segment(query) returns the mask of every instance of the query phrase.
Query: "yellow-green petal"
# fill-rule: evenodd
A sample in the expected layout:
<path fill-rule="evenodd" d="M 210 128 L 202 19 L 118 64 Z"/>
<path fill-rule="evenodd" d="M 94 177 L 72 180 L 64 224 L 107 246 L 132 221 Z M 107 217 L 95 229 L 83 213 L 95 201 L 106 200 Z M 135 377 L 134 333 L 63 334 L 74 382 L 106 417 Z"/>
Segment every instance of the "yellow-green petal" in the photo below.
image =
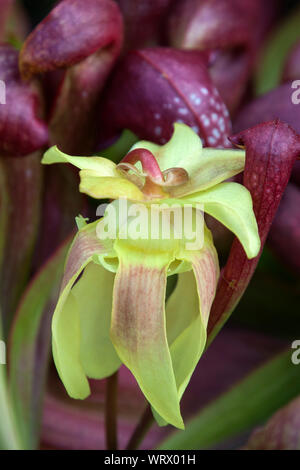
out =
<path fill-rule="evenodd" d="M 114 274 L 108 271 L 101 266 L 90 262 L 86 267 L 81 277 L 72 289 L 72 293 L 76 301 L 74 308 L 78 310 L 80 317 L 80 360 L 87 377 L 95 379 L 101 379 L 111 375 L 120 367 L 121 362 L 114 348 L 110 338 L 110 331 Z"/>
<path fill-rule="evenodd" d="M 80 319 L 78 310 L 76 306 L 76 301 L 72 293 L 68 292 L 68 295 L 63 295 L 60 302 L 57 306 L 52 325 L 53 342 L 52 340 L 53 356 L 58 373 L 68 393 L 72 398 L 83 399 L 87 397 L 90 393 L 90 387 L 80 360 Z"/>
<path fill-rule="evenodd" d="M 127 198 L 127 199 L 139 201 L 144 199 L 144 195 L 135 184 L 125 178 L 120 177 L 102 176 L 98 176 L 96 171 L 90 170 L 81 170 L 80 173 L 80 187 L 79 185 L 80 192 L 84 193 L 94 198 L 99 199 L 107 198 L 110 199 Z"/>
<path fill-rule="evenodd" d="M 198 135 L 188 126 L 184 124 L 174 123 L 174 131 L 172 137 L 166 144 L 162 145 L 155 144 L 147 141 L 141 141 L 136 143 L 131 149 L 132 150 L 139 148 L 144 148 L 152 152 L 156 158 L 161 170 L 163 171 L 175 167 L 184 168 L 190 175 L 198 168 L 202 151 L 202 142 Z"/>
<path fill-rule="evenodd" d="M 205 242 L 203 249 L 198 252 L 186 252 L 185 258 L 191 263 L 193 270 L 185 273 L 179 274 L 178 283 L 167 304 L 166 310 L 167 318 L 167 331 L 168 339 L 177 386 L 180 399 L 201 356 L 204 350 L 206 341 L 206 330 L 210 311 L 213 300 L 215 296 L 216 288 L 219 276 L 219 266 L 217 254 L 211 238 L 207 236 Z"/>
<path fill-rule="evenodd" d="M 177 200 L 182 204 L 203 204 L 203 210 L 218 220 L 231 231 L 236 235 L 243 247 L 249 259 L 258 255 L 260 248 L 260 241 L 256 219 L 253 210 L 252 198 L 250 192 L 243 186 L 237 183 L 229 182 L 227 183 L 222 183 L 211 188 Z"/>
<path fill-rule="evenodd" d="M 184 425 L 181 417 L 176 383 L 166 334 L 165 311 L 165 296 L 167 269 L 171 260 L 166 253 L 163 257 L 153 255 L 149 260 L 143 252 L 132 254 L 131 250 L 126 249 L 126 241 L 114 245 L 119 257 L 119 267 L 115 279 L 112 318 L 111 337 L 114 345 L 122 361 L 132 372 L 145 396 L 157 413 L 165 420 L 174 426 L 182 429 Z"/>
<path fill-rule="evenodd" d="M 92 170 L 96 172 L 98 176 L 106 176 L 115 177 L 119 176 L 115 163 L 105 158 L 95 156 L 91 157 L 77 156 L 70 156 L 59 150 L 57 146 L 54 146 L 45 152 L 42 161 L 43 164 L 65 163 L 69 163 L 73 165 L 82 170 Z"/>
<path fill-rule="evenodd" d="M 245 150 L 204 148 L 201 154 L 198 164 L 198 168 L 191 173 L 189 181 L 183 185 L 168 189 L 172 197 L 181 197 L 210 188 L 228 179 L 244 170 L 245 162 Z"/>

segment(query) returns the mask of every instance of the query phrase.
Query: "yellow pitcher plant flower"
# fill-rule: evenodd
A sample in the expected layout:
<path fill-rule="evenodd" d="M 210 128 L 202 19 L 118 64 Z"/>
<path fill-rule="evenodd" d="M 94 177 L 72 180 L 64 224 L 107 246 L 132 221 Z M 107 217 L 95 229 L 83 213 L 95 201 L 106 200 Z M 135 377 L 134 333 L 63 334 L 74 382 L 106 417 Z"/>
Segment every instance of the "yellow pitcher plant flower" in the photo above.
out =
<path fill-rule="evenodd" d="M 69 251 L 60 295 L 52 320 L 53 354 L 59 375 L 69 395 L 74 398 L 85 399 L 90 393 L 88 378 L 100 379 L 110 376 L 123 364 L 129 368 L 151 406 L 159 424 L 169 423 L 179 428 L 184 427 L 180 411 L 180 399 L 205 348 L 207 323 L 219 276 L 219 264 L 211 233 L 203 222 L 203 243 L 191 249 L 187 247 L 191 240 L 181 229 L 181 237 L 176 236 L 176 214 L 169 218 L 170 238 L 164 238 L 161 229 L 153 237 L 151 221 L 145 236 L 138 238 L 129 230 L 125 238 L 122 225 L 129 225 L 130 221 L 137 225 L 135 214 L 143 211 L 150 216 L 152 209 L 167 215 L 174 204 L 180 208 L 190 207 L 193 212 L 192 225 L 194 229 L 200 204 L 204 211 L 217 219 L 237 236 L 249 259 L 258 256 L 260 241 L 250 193 L 245 187 L 237 183 L 224 181 L 244 170 L 245 152 L 241 150 L 202 148 L 201 139 L 185 124 L 175 124 L 173 136 L 164 146 L 142 141 L 137 143 L 118 165 L 102 157 L 78 157 L 65 155 L 55 146 L 45 153 L 42 162 L 48 164 L 63 162 L 71 163 L 80 169 L 80 191 L 96 199 L 112 199 L 101 220 L 88 224 L 82 223 Z M 113 209 L 120 214 L 124 200 L 129 205 L 128 214 L 121 214 L 122 223 L 116 222 L 114 236 L 105 238 L 100 236 L 109 221 L 108 213 Z M 165 307 L 167 277 L 177 272 L 179 278 L 177 284 Z"/>

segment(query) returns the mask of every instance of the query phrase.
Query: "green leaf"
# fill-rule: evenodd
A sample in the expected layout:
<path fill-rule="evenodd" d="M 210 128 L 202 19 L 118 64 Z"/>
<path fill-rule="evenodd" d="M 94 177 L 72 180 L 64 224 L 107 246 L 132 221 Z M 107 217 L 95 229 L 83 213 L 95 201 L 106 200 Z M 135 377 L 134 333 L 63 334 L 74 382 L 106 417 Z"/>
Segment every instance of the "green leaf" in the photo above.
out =
<path fill-rule="evenodd" d="M 21 443 L 16 425 L 16 421 L 10 399 L 7 387 L 6 366 L 0 364 L 0 413 L 1 417 L 0 426 L 0 450 L 18 450 L 24 448 Z"/>
<path fill-rule="evenodd" d="M 299 27 L 300 19 L 300 9 L 293 11 L 285 21 L 281 22 L 279 27 L 270 37 L 261 55 L 255 81 L 255 86 L 257 94 L 263 94 L 277 87 L 281 80 L 285 61 L 288 53 L 293 45 L 295 44 L 300 37 L 300 31 Z"/>
<path fill-rule="evenodd" d="M 15 414 L 15 410 L 13 409 L 12 404 L 11 398 L 8 391 L 7 376 L 7 365 L 0 362 L 0 417 L 1 415 L 0 424 L 0 450 L 17 450 L 25 447 L 21 443 L 19 432 L 16 423 L 17 423 Z M 0 322 L 0 340 L 2 337 L 2 332 L 1 319 Z M 1 347 L 1 351 L 3 354 L 2 347 Z M 0 357 L 2 360 L 2 353 Z"/>
<path fill-rule="evenodd" d="M 30 284 L 18 307 L 11 335 L 10 361 L 10 379 L 9 383 L 10 395 L 13 401 L 23 440 L 28 448 L 36 448 L 38 443 L 46 374 L 48 368 L 51 332 L 50 324 L 52 315 L 52 303 L 56 298 L 63 271 L 65 257 L 71 241 L 67 240 L 41 269 Z"/>
<path fill-rule="evenodd" d="M 240 382 L 200 411 L 197 416 L 187 423 L 185 431 L 175 432 L 158 447 L 165 450 L 196 449 L 205 449 L 216 445 L 227 439 L 249 430 L 269 418 L 273 413 L 300 393 L 299 369 L 291 361 L 291 351 L 287 350 L 257 369 Z"/>

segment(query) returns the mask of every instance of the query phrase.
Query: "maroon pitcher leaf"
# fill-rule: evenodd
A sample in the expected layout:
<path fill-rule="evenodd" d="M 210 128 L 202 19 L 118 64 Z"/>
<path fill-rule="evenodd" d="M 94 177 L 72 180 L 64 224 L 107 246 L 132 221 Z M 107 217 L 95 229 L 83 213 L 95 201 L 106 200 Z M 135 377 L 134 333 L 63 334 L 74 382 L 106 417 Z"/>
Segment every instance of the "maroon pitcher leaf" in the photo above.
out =
<path fill-rule="evenodd" d="M 1 81 L 0 106 L 0 156 L 23 156 L 33 152 L 47 144 L 48 140 L 48 133 L 46 125 L 41 119 L 42 111 L 42 99 L 38 88 L 35 84 L 22 82 L 19 72 L 18 65 L 18 52 L 10 46 L 4 45 L 0 45 L 0 77 Z"/>
<path fill-rule="evenodd" d="M 49 123 L 52 143 L 59 145 L 61 149 L 67 152 L 79 154 L 92 151 L 95 144 L 97 106 L 100 94 L 107 77 L 119 53 L 122 40 L 122 19 L 118 6 L 111 0 L 62 0 L 35 29 L 30 35 L 23 46 L 20 56 L 20 67 L 23 77 L 28 78 L 35 74 L 65 69 L 52 109 Z"/>
<path fill-rule="evenodd" d="M 234 132 L 238 132 L 249 127 L 251 127 L 262 122 L 272 120 L 277 118 L 287 123 L 300 133 L 300 105 L 295 104 L 292 100 L 299 98 L 299 88 L 297 89 L 291 87 L 291 81 L 269 92 L 253 101 L 242 109 L 235 119 L 234 124 Z M 300 184 L 300 162 L 296 161 L 293 168 L 292 179 L 298 184 Z"/>
<path fill-rule="evenodd" d="M 161 31 L 164 19 L 169 7 L 173 0 L 146 0 L 116 0 L 119 5 L 124 18 L 125 30 L 125 40 L 124 49 L 126 50 L 143 47 L 147 45 L 153 45 L 158 42 L 161 36 Z"/>
<path fill-rule="evenodd" d="M 227 139 L 230 128 L 230 122 L 227 110 L 209 76 L 207 69 L 207 54 L 197 51 L 184 51 L 167 48 L 151 48 L 130 52 L 119 66 L 113 78 L 105 99 L 102 110 L 101 129 L 106 138 L 111 137 L 124 128 L 130 129 L 140 137 L 163 144 L 170 138 L 173 131 L 173 123 L 182 122 L 192 127 L 202 139 L 206 146 L 217 147 L 225 147 L 230 145 Z"/>
<path fill-rule="evenodd" d="M 300 133 L 300 106 L 295 105 L 292 100 L 293 96 L 293 92 L 296 95 L 297 90 L 291 87 L 291 81 L 277 88 L 254 100 L 245 106 L 236 117 L 234 121 L 234 132 L 239 132 L 243 130 L 256 125 L 260 123 L 260 122 L 272 120 L 277 118 L 287 123 Z"/>
<path fill-rule="evenodd" d="M 104 47 L 111 47 L 119 49 L 121 40 L 120 31 L 120 15 L 117 7 L 112 0 L 87 0 L 83 2 L 79 0 L 62 0 L 31 33 L 22 48 L 20 56 L 20 68 L 23 76 L 29 78 L 35 74 L 70 66 L 76 64 Z"/>
<path fill-rule="evenodd" d="M 243 183 L 251 193 L 262 245 L 263 246 L 282 196 L 288 182 L 294 161 L 300 154 L 300 136 L 288 125 L 277 120 L 272 122 L 264 123 L 241 132 L 231 138 L 233 144 L 246 147 L 246 163 Z M 232 245 L 227 263 L 222 273 L 213 307 L 211 312 L 208 330 L 211 340 L 215 336 L 229 316 L 243 294 L 255 270 L 259 256 L 249 261 L 239 242 L 235 239 Z"/>
<path fill-rule="evenodd" d="M 172 44 L 176 47 L 207 49 L 212 49 L 237 45 L 246 44 L 250 42 L 252 33 L 251 29 L 254 22 L 257 1 L 249 0 L 242 2 L 235 0 L 191 0 L 184 2 L 180 0 L 175 3 L 169 19 L 169 36 Z"/>
<path fill-rule="evenodd" d="M 180 48 L 205 50 L 210 49 L 215 51 L 214 59 L 210 67 L 210 72 L 214 82 L 228 107 L 232 111 L 237 107 L 245 91 L 249 76 L 252 69 L 257 40 L 265 23 L 264 17 L 260 14 L 262 9 L 258 0 L 247 0 L 243 2 L 236 0 L 192 0 L 185 2 L 178 0 L 175 4 L 170 15 L 168 26 L 168 30 L 170 45 Z"/>

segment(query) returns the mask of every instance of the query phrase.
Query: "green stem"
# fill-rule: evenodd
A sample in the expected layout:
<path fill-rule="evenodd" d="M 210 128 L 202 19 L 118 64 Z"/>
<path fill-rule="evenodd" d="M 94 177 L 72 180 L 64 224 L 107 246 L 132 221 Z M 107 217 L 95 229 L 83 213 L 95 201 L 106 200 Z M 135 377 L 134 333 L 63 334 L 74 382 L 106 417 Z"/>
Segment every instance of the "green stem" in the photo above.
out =
<path fill-rule="evenodd" d="M 106 438 L 106 444 L 107 450 L 117 450 L 118 446 L 117 431 L 117 403 L 118 393 L 117 395 L 118 387 L 118 372 L 115 372 L 114 374 L 106 379 L 106 393 L 105 416 Z"/>
<path fill-rule="evenodd" d="M 132 435 L 126 448 L 126 450 L 133 450 L 138 449 L 145 436 L 150 429 L 152 425 L 154 422 L 154 420 L 152 412 L 150 405 L 147 405 L 147 406 L 143 413 L 139 422 Z"/>

